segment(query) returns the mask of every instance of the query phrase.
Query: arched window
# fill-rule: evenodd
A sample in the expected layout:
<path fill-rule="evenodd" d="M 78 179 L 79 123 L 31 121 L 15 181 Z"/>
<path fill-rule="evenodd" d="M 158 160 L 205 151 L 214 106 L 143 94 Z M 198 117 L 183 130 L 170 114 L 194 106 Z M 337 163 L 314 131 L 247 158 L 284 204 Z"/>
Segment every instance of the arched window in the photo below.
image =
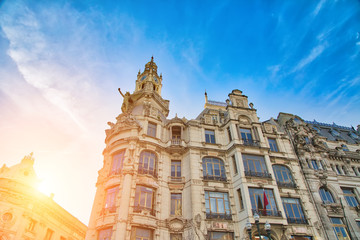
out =
<path fill-rule="evenodd" d="M 125 150 L 118 152 L 112 156 L 112 163 L 110 175 L 119 174 L 121 172 L 123 165 L 125 153 Z"/>
<path fill-rule="evenodd" d="M 211 180 L 226 181 L 226 177 L 224 164 L 222 160 L 216 158 L 206 157 L 204 157 L 202 162 L 203 166 L 203 175 L 205 180 Z"/>
<path fill-rule="evenodd" d="M 289 168 L 283 165 L 273 165 L 273 168 L 277 182 L 278 186 L 281 187 L 286 187 L 295 188 L 296 186 L 296 185 L 293 179 L 291 172 Z"/>
<path fill-rule="evenodd" d="M 323 202 L 324 203 L 326 204 L 335 203 L 335 201 L 331 193 L 328 189 L 322 187 L 322 188 L 319 189 L 320 196 Z"/>
<path fill-rule="evenodd" d="M 151 152 L 147 151 L 143 151 L 140 155 L 139 165 L 138 169 L 138 173 L 143 174 L 147 174 L 151 175 L 155 177 L 157 176 L 156 171 L 157 163 L 157 159 L 155 154 Z"/>

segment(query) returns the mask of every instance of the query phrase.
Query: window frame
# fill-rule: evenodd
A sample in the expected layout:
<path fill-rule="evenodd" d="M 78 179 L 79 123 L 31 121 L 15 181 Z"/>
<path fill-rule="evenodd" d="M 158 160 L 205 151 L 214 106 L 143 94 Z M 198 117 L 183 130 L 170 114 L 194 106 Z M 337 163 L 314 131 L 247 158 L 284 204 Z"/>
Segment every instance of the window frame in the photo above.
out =
<path fill-rule="evenodd" d="M 250 128 L 239 127 L 239 132 L 240 138 L 243 142 L 245 144 L 252 144 L 254 141 L 253 132 L 252 134 L 252 129 Z"/>
<path fill-rule="evenodd" d="M 329 204 L 336 203 L 335 199 L 331 191 L 329 191 L 329 189 L 322 187 L 319 190 L 319 194 L 321 199 L 324 204 Z"/>
<path fill-rule="evenodd" d="M 178 182 L 182 180 L 181 165 L 181 161 L 179 160 L 171 160 L 170 174 L 171 180 L 172 181 L 176 181 Z"/>
<path fill-rule="evenodd" d="M 275 175 L 275 178 L 278 186 L 283 187 L 295 188 L 296 187 L 296 183 L 295 182 L 291 171 L 287 166 L 279 164 L 274 164 L 273 166 L 272 164 L 273 171 Z M 286 178 L 287 180 L 287 181 L 285 180 Z"/>
<path fill-rule="evenodd" d="M 113 154 L 112 155 L 112 163 L 110 173 L 112 175 L 120 174 L 123 167 L 124 160 L 125 156 L 125 150 L 122 150 L 117 152 Z"/>
<path fill-rule="evenodd" d="M 353 207 L 358 207 L 359 205 L 359 200 L 358 200 L 355 192 L 353 188 L 350 188 L 342 187 L 343 195 L 348 205 L 348 206 Z M 350 191 L 350 193 L 346 192 L 344 191 Z"/>
<path fill-rule="evenodd" d="M 216 144 L 215 131 L 216 130 L 209 129 L 205 129 L 205 143 L 214 144 Z"/>
<path fill-rule="evenodd" d="M 154 230 L 152 229 L 140 227 L 135 226 L 137 227 L 133 227 L 131 233 L 131 240 L 152 240 L 154 239 L 153 234 L 154 236 Z M 149 236 L 140 236 L 140 234 L 141 233 L 136 230 L 138 230 L 145 231 L 149 233 Z M 137 235 L 138 233 L 139 235 Z M 142 233 L 141 235 L 143 235 Z"/>
<path fill-rule="evenodd" d="M 272 152 L 279 152 L 279 149 L 277 143 L 276 138 L 268 138 L 269 145 L 271 153 Z"/>
<path fill-rule="evenodd" d="M 329 217 L 330 221 L 331 222 L 334 233 L 337 239 L 338 240 L 340 240 L 339 239 L 338 235 L 341 231 L 342 237 L 341 239 L 348 240 L 350 240 L 350 237 L 348 229 L 347 230 L 346 226 L 343 221 L 342 218 L 336 217 Z M 336 220 L 335 219 L 340 221 L 338 222 L 333 222 Z M 345 232 L 347 236 L 344 236 L 344 232 Z"/>
<path fill-rule="evenodd" d="M 209 231 L 208 234 L 208 239 L 211 240 L 223 240 L 221 239 L 228 240 L 234 240 L 234 233 L 232 232 L 227 232 L 213 231 Z M 215 234 L 221 236 L 214 236 Z M 214 238 L 215 237 L 217 238 Z"/>
<path fill-rule="evenodd" d="M 182 193 L 171 193 L 170 214 L 170 215 L 175 216 L 182 216 Z"/>
<path fill-rule="evenodd" d="M 157 177 L 157 155 L 154 153 L 150 151 L 145 150 L 141 152 L 138 167 L 138 173 L 143 174 L 148 174 L 154 176 L 152 177 Z M 152 165 L 152 169 L 151 167 Z"/>
<path fill-rule="evenodd" d="M 146 210 L 150 211 L 151 215 L 155 215 L 154 207 L 156 206 L 154 205 L 155 199 L 155 189 L 142 185 L 137 185 L 135 190 L 134 205 L 134 210 L 138 212 L 142 210 Z M 144 203 L 142 203 L 142 200 L 144 200 Z M 144 197 L 142 196 L 145 195 Z M 150 204 L 149 202 L 150 200 Z"/>
<path fill-rule="evenodd" d="M 157 124 L 153 122 L 148 122 L 147 135 L 152 137 L 156 138 L 157 132 Z"/>
<path fill-rule="evenodd" d="M 237 175 L 238 173 L 238 164 L 237 163 L 235 154 L 231 156 L 232 160 L 233 167 L 234 169 L 234 175 Z"/>
<path fill-rule="evenodd" d="M 271 175 L 268 170 L 267 167 L 264 156 L 254 155 L 246 154 L 242 154 L 242 158 L 244 166 L 245 176 L 251 176 L 264 177 L 271 178 Z"/>
<path fill-rule="evenodd" d="M 306 224 L 308 223 L 304 213 L 303 208 L 301 202 L 299 198 L 295 198 L 283 197 L 281 198 L 285 213 L 286 217 L 289 224 Z M 298 216 L 296 216 L 297 214 L 298 212 Z"/>
<path fill-rule="evenodd" d="M 206 191 L 205 192 L 205 198 L 206 218 L 209 219 L 223 219 L 230 220 L 232 219 L 230 201 L 228 192 Z"/>
<path fill-rule="evenodd" d="M 269 203 L 267 207 L 266 208 L 266 215 L 271 216 L 282 217 L 281 213 L 278 209 L 277 204 L 275 198 L 273 189 L 269 189 L 257 188 L 249 187 L 248 190 L 251 203 L 252 211 L 254 213 L 256 212 L 261 216 L 265 215 L 265 209 L 259 209 L 259 212 L 258 209 L 258 198 L 260 197 L 263 206 L 264 198 L 264 189 Z"/>
<path fill-rule="evenodd" d="M 226 171 L 224 162 L 222 159 L 213 157 L 205 157 L 202 159 L 203 175 L 204 180 L 208 180 L 225 181 L 227 180 L 226 175 Z M 215 172 L 218 171 L 218 174 Z"/>
<path fill-rule="evenodd" d="M 227 131 L 229 143 L 233 140 L 230 127 L 229 125 L 227 128 Z"/>
<path fill-rule="evenodd" d="M 116 212 L 116 197 L 120 187 L 116 186 L 114 187 L 113 187 L 106 189 L 106 195 L 105 200 L 104 209 L 108 210 L 111 213 Z"/>
<path fill-rule="evenodd" d="M 98 231 L 98 235 L 97 239 L 100 240 L 111 240 L 112 234 L 112 227 L 110 227 L 108 228 L 101 229 Z M 103 234 L 106 236 L 101 236 Z"/>

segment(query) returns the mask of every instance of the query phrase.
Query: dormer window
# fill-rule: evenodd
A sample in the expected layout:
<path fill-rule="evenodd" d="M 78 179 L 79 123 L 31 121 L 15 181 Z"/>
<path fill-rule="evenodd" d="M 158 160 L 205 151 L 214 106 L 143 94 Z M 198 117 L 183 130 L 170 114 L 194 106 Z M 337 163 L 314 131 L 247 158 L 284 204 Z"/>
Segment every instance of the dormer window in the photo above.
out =
<path fill-rule="evenodd" d="M 331 132 L 332 135 L 336 137 L 339 137 L 340 135 L 340 133 L 334 129 L 332 129 Z"/>
<path fill-rule="evenodd" d="M 348 147 L 344 144 L 341 145 L 343 151 L 349 151 Z"/>

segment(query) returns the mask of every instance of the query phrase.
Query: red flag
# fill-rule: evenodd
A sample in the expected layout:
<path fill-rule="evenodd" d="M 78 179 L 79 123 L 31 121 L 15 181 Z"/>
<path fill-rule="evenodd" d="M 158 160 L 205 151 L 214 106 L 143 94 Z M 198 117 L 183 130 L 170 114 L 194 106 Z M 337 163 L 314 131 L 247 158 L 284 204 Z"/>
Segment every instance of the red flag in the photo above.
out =
<path fill-rule="evenodd" d="M 266 216 L 267 215 L 266 208 L 266 206 L 269 204 L 264 188 L 263 191 L 264 197 L 263 195 L 264 201 L 264 214 L 262 215 Z"/>

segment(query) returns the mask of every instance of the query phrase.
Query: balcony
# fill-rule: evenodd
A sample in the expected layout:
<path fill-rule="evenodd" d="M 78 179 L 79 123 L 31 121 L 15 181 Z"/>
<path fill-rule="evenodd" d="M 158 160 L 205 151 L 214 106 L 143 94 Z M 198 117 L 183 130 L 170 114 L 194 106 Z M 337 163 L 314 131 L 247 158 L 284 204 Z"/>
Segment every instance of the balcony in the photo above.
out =
<path fill-rule="evenodd" d="M 308 221 L 304 218 L 292 218 L 288 217 L 287 220 L 289 224 L 308 224 Z"/>
<path fill-rule="evenodd" d="M 267 172 L 257 172 L 253 171 L 249 170 L 251 171 L 247 170 L 249 171 L 245 171 L 245 176 L 255 177 L 264 178 L 270 178 L 271 180 L 272 176 L 272 175 L 266 171 Z"/>
<path fill-rule="evenodd" d="M 281 211 L 269 209 L 252 209 L 252 214 L 258 213 L 259 216 L 267 216 L 278 217 L 282 217 L 282 215 Z"/>
<path fill-rule="evenodd" d="M 168 179 L 169 182 L 172 183 L 184 183 L 185 181 L 185 177 L 181 177 L 169 176 Z"/>
<path fill-rule="evenodd" d="M 283 188 L 297 188 L 297 185 L 293 182 L 277 182 L 278 187 Z"/>
<path fill-rule="evenodd" d="M 153 208 L 149 208 L 142 206 L 134 206 L 133 208 L 133 212 L 136 213 L 145 214 L 145 215 L 149 214 L 153 216 L 155 216 L 155 210 Z"/>
<path fill-rule="evenodd" d="M 256 140 L 248 139 L 243 139 L 242 142 L 243 145 L 248 146 L 260 147 L 260 141 Z"/>
<path fill-rule="evenodd" d="M 210 175 L 207 175 L 203 176 L 204 181 L 205 180 L 216 181 L 221 181 L 226 182 L 227 180 L 226 176 L 218 176 Z"/>
<path fill-rule="evenodd" d="M 229 213 L 215 213 L 209 212 L 211 213 L 206 213 L 206 219 L 217 219 L 232 220 L 232 215 Z"/>
<path fill-rule="evenodd" d="M 154 177 L 155 178 L 157 178 L 157 174 L 155 170 L 156 169 L 147 169 L 139 167 L 138 172 L 139 174 L 150 175 Z"/>
<path fill-rule="evenodd" d="M 177 138 L 173 138 L 175 139 L 171 139 L 171 145 L 181 145 L 181 139 Z"/>

